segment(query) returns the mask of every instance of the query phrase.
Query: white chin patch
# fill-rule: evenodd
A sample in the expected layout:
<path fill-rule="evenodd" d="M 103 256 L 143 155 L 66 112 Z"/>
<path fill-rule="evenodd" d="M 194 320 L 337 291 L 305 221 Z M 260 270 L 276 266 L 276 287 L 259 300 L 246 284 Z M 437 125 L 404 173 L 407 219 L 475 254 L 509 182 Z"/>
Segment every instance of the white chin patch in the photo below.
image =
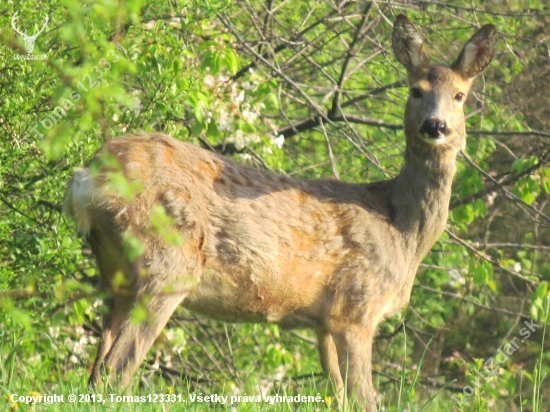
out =
<path fill-rule="evenodd" d="M 446 142 L 446 137 L 443 135 L 440 136 L 436 138 L 432 138 L 428 136 L 423 134 L 422 136 L 422 140 L 426 143 L 433 145 L 440 145 Z"/>

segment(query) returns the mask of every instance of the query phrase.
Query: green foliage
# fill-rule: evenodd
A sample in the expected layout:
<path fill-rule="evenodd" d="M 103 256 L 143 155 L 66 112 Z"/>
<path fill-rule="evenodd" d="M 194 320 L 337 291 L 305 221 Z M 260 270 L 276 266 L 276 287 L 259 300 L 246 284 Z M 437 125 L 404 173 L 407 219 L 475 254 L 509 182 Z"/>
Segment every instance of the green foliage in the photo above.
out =
<path fill-rule="evenodd" d="M 544 281 L 538 285 L 537 290 L 533 293 L 532 300 L 530 310 L 530 314 L 534 320 L 539 320 L 541 319 L 546 321 L 548 314 L 548 307 L 547 309 L 548 301 L 550 300 L 548 292 L 548 282 Z"/>
<path fill-rule="evenodd" d="M 239 63 L 237 55 L 231 46 L 227 43 L 229 40 L 228 36 L 220 36 L 215 40 L 211 40 L 202 42 L 199 48 L 202 55 L 202 59 L 201 68 L 206 71 L 210 71 L 213 76 L 218 76 L 224 69 L 233 75 L 235 75 L 239 67 Z"/>
<path fill-rule="evenodd" d="M 479 262 L 473 258 L 470 262 L 470 272 L 473 276 L 473 281 L 476 286 L 488 286 L 495 293 L 497 287 L 493 277 L 493 271 L 491 265 L 486 261 Z"/>

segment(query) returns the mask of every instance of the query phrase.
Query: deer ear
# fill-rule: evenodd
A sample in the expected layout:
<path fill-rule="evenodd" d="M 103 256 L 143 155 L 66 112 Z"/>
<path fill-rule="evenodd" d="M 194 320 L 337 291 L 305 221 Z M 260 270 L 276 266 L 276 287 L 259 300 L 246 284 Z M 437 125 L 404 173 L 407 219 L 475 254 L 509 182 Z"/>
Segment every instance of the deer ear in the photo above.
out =
<path fill-rule="evenodd" d="M 396 58 L 409 72 L 424 68 L 429 65 L 429 58 L 425 49 L 423 39 L 421 35 L 410 20 L 405 15 L 401 14 L 397 16 L 393 27 L 392 42 L 392 47 Z"/>
<path fill-rule="evenodd" d="M 488 24 L 479 29 L 465 45 L 455 62 L 450 67 L 466 79 L 472 78 L 479 74 L 489 65 L 495 54 L 498 37 L 498 33 L 492 24 Z"/>

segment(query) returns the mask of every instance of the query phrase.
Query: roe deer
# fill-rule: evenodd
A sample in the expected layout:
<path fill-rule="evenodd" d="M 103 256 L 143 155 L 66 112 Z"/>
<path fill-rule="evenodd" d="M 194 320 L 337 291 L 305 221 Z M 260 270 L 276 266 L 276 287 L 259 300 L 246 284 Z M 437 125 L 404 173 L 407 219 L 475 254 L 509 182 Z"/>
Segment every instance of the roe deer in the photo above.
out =
<path fill-rule="evenodd" d="M 77 169 L 69 183 L 63 207 L 89 242 L 98 264 L 103 286 L 110 292 L 109 311 L 89 382 L 100 383 L 103 371 L 112 371 L 112 379 L 126 385 L 179 304 L 209 317 L 231 322 L 274 322 L 286 328 L 311 327 L 317 331 L 322 367 L 342 396 L 353 396 L 370 411 L 376 410 L 376 395 L 371 378 L 371 353 L 377 325 L 408 303 L 418 265 L 445 228 L 457 154 L 465 147 L 464 103 L 474 77 L 486 68 L 495 54 L 496 32 L 492 25 L 483 26 L 467 43 L 452 66 L 430 64 L 420 35 L 408 18 L 400 14 L 394 25 L 392 41 L 395 57 L 407 69 L 410 92 L 405 109 L 405 163 L 396 178 L 367 184 L 355 184 L 332 180 L 304 181 L 250 168 L 206 150 L 159 133 L 143 133 L 107 141 L 88 167 Z M 133 198 L 124 196 L 110 185 L 112 167 L 100 161 L 106 154 L 115 159 L 126 179 L 143 187 Z M 161 205 L 185 241 L 180 244 L 166 241 L 150 222 Z M 142 242 L 143 254 L 131 260 L 123 245 L 128 234 Z M 131 311 L 138 304 L 147 310 L 147 320 L 141 323 L 132 322 Z M 127 282 L 123 288 L 116 280 L 122 277 Z"/>

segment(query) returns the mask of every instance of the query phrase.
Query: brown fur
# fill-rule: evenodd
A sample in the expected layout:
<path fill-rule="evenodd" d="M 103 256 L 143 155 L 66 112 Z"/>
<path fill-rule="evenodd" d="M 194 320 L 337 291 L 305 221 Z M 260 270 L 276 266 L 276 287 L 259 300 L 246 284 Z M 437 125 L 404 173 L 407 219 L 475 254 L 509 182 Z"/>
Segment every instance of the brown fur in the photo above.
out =
<path fill-rule="evenodd" d="M 275 322 L 286 328 L 311 327 L 318 333 L 322 367 L 344 397 L 343 386 L 370 410 L 377 408 L 371 374 L 371 351 L 377 325 L 408 302 L 417 267 L 445 227 L 456 157 L 465 144 L 463 104 L 455 99 L 456 93 L 468 93 L 472 77 L 484 69 L 494 55 L 494 28 L 487 26 L 472 38 L 453 67 L 430 66 L 418 32 L 407 18 L 399 15 L 394 28 L 393 44 L 397 59 L 408 69 L 410 86 L 421 89 L 422 98 L 408 98 L 405 119 L 406 149 L 404 167 L 395 179 L 367 184 L 354 184 L 332 180 L 303 181 L 253 169 L 160 133 L 126 136 L 106 143 L 96 156 L 95 163 L 107 153 L 117 159 L 119 167 L 129 182 L 139 182 L 140 188 L 132 199 L 111 188 L 109 170 L 116 170 L 118 166 L 99 166 L 99 173 L 92 173 L 93 166 L 77 170 L 69 183 L 64 206 L 89 241 L 97 259 L 104 287 L 111 291 L 110 310 L 90 380 L 92 384 L 100 382 L 103 370 L 112 370 L 125 386 L 178 304 L 208 316 L 230 322 Z M 174 222 L 172 229 L 183 235 L 184 243 L 167 242 L 151 223 L 155 206 L 162 206 Z M 445 136 L 434 139 L 419 132 L 425 121 L 436 118 L 446 122 Z M 123 237 L 129 233 L 141 241 L 145 252 L 133 262 L 126 256 Z M 147 308 L 147 321 L 134 324 L 129 313 L 137 304 Z M 116 284 L 117 272 L 122 274 L 127 284 Z"/>

